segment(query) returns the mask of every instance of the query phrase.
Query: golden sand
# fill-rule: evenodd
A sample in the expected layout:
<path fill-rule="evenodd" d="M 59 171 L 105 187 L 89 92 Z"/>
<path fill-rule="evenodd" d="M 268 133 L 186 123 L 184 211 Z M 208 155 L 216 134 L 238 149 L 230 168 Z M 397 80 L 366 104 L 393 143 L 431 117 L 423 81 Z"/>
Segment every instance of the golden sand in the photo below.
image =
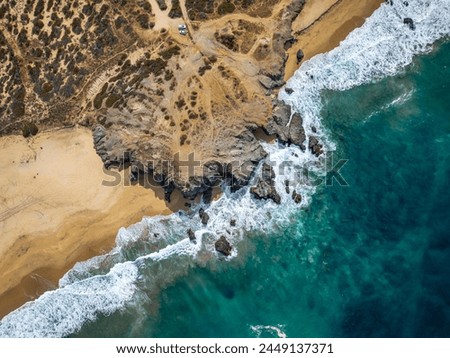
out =
<path fill-rule="evenodd" d="M 162 190 L 155 191 L 141 186 L 102 186 L 102 180 L 110 182 L 113 178 L 105 173 L 100 159 L 94 150 L 91 131 L 83 128 L 73 128 L 39 134 L 30 140 L 16 135 L 0 138 L 0 231 L 0 317 L 48 289 L 56 286 L 59 278 L 77 262 L 110 250 L 114 244 L 115 237 L 120 227 L 130 225 L 139 221 L 145 216 L 170 213 L 180 208 L 181 203 L 172 202 L 170 209 L 164 201 Z"/>

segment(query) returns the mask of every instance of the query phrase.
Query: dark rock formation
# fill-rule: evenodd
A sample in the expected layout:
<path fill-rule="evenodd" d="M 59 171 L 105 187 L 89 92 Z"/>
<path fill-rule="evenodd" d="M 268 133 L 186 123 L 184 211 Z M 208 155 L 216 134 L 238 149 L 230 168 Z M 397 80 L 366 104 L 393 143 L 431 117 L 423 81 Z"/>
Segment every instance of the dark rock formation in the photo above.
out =
<path fill-rule="evenodd" d="M 192 229 L 188 229 L 187 233 L 190 240 L 190 241 L 195 243 L 196 242 L 196 238 L 195 234 Z"/>
<path fill-rule="evenodd" d="M 285 92 L 289 95 L 293 93 L 295 91 L 293 89 L 286 87 L 285 90 Z"/>
<path fill-rule="evenodd" d="M 215 243 L 215 250 L 220 253 L 226 256 L 230 256 L 232 251 L 232 247 L 230 243 L 226 240 L 225 236 L 221 236 Z"/>
<path fill-rule="evenodd" d="M 286 179 L 285 182 L 285 190 L 288 195 L 290 192 L 290 184 L 289 180 Z"/>
<path fill-rule="evenodd" d="M 230 226 L 234 226 L 232 227 L 236 226 L 236 220 L 235 219 L 231 219 L 230 222 Z"/>
<path fill-rule="evenodd" d="M 299 49 L 296 54 L 296 56 L 297 64 L 301 64 L 300 63 L 303 59 L 304 58 L 304 54 L 302 50 L 300 49 Z"/>
<path fill-rule="evenodd" d="M 310 150 L 314 155 L 318 156 L 323 153 L 323 148 L 322 144 L 320 144 L 318 139 L 316 137 L 312 136 L 310 136 L 309 139 L 309 146 L 308 146 Z"/>
<path fill-rule="evenodd" d="M 304 141 L 305 143 L 306 138 L 303 126 L 303 122 L 301 117 L 298 113 L 294 113 L 291 118 L 291 110 L 290 106 L 282 102 L 278 101 L 274 109 L 272 118 L 264 128 L 267 133 L 271 135 L 276 135 L 281 142 L 289 145 L 292 144 L 298 145 L 303 150 L 305 150 Z M 290 124 L 288 124 L 290 119 Z"/>
<path fill-rule="evenodd" d="M 411 30 L 415 30 L 415 26 L 414 21 L 410 18 L 404 18 L 403 21 L 404 24 L 408 25 L 408 26 Z"/>
<path fill-rule="evenodd" d="M 285 51 L 289 50 L 292 46 L 293 44 L 297 42 L 297 39 L 293 37 L 292 37 L 288 39 L 287 39 L 284 44 L 284 47 Z"/>
<path fill-rule="evenodd" d="M 209 215 L 203 210 L 205 209 L 200 209 L 199 212 L 199 216 L 203 225 L 207 225 L 207 224 L 209 220 Z"/>
<path fill-rule="evenodd" d="M 267 200 L 269 199 L 273 201 L 278 204 L 282 203 L 281 202 L 281 198 L 274 186 L 274 182 L 275 174 L 273 171 L 271 166 L 265 163 L 264 163 L 261 170 L 261 175 L 258 179 L 256 185 L 251 188 L 250 191 L 257 199 L 263 199 Z"/>
<path fill-rule="evenodd" d="M 294 190 L 292 194 L 292 198 L 296 204 L 299 204 L 301 202 L 302 198 L 301 194 L 298 193 Z"/>

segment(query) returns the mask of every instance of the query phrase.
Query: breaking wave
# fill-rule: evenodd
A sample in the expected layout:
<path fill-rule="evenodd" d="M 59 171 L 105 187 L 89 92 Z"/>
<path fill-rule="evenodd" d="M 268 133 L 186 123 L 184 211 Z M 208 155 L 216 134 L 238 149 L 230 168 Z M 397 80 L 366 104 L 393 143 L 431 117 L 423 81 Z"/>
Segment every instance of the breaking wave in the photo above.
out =
<path fill-rule="evenodd" d="M 257 326 L 252 326 L 250 327 L 251 331 L 255 334 L 256 338 L 260 338 L 263 336 L 267 336 L 279 338 L 287 338 L 287 336 L 283 329 L 285 329 L 284 325 L 271 326 L 269 325 L 263 326 L 265 325 L 255 325 Z"/>
<path fill-rule="evenodd" d="M 0 337 L 63 337 L 78 331 L 86 323 L 94 320 L 100 315 L 105 315 L 137 305 L 148 298 L 147 292 L 156 292 L 167 283 L 188 272 L 189 268 L 218 258 L 213 243 L 224 234 L 234 247 L 230 260 L 238 254 L 238 243 L 249 233 L 269 233 L 289 223 L 296 211 L 308 205 L 316 189 L 309 178 L 324 174 L 324 160 L 322 156 L 318 158 L 293 146 L 287 147 L 277 144 L 263 144 L 268 155 L 267 162 L 274 167 L 276 178 L 276 188 L 281 197 L 281 207 L 270 201 L 259 201 L 252 198 L 248 187 L 232 193 L 226 189 L 222 197 L 208 206 L 201 204 L 195 209 L 203 207 L 210 217 L 208 224 L 204 227 L 196 215 L 183 213 L 147 218 L 128 228 L 122 228 L 117 235 L 115 248 L 109 253 L 77 264 L 62 278 L 58 289 L 46 293 L 36 300 L 28 303 L 0 320 Z M 429 52 L 435 41 L 450 34 L 450 1 L 410 0 L 408 4 L 394 0 L 393 5 L 383 4 L 366 22 L 361 28 L 354 31 L 334 51 L 319 55 L 304 63 L 286 85 L 295 91 L 290 96 L 284 91 L 280 91 L 280 97 L 302 115 L 306 134 L 320 136 L 327 152 L 335 148 L 320 123 L 321 95 L 322 90 L 344 90 L 388 76 L 392 76 L 411 63 L 414 55 Z M 295 190 L 302 195 L 301 205 L 295 204 L 286 189 L 286 181 L 289 181 L 289 191 Z M 196 242 L 190 242 L 186 233 L 190 227 L 195 233 Z M 405 17 L 411 18 L 415 26 L 414 30 L 402 22 Z M 306 170 L 310 172 L 309 176 L 298 176 Z M 235 226 L 230 225 L 230 219 L 236 220 Z M 256 331 L 266 327 L 255 326 Z"/>

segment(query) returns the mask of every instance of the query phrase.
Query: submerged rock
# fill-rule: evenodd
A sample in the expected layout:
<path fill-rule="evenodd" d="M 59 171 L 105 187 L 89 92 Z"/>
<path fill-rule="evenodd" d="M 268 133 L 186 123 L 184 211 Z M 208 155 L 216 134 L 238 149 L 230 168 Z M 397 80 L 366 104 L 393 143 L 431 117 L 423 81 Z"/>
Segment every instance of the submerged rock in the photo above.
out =
<path fill-rule="evenodd" d="M 285 182 L 285 190 L 288 195 L 290 192 L 290 184 L 289 180 L 286 179 Z"/>
<path fill-rule="evenodd" d="M 192 229 L 188 229 L 187 233 L 190 240 L 190 241 L 195 243 L 196 242 L 196 238 L 195 234 Z"/>
<path fill-rule="evenodd" d="M 403 21 L 404 24 L 408 25 L 408 26 L 411 30 L 415 30 L 415 26 L 414 21 L 410 18 L 404 18 Z"/>
<path fill-rule="evenodd" d="M 232 247 L 230 243 L 226 240 L 225 236 L 221 236 L 215 243 L 215 250 L 220 253 L 226 256 L 230 256 L 232 251 Z"/>

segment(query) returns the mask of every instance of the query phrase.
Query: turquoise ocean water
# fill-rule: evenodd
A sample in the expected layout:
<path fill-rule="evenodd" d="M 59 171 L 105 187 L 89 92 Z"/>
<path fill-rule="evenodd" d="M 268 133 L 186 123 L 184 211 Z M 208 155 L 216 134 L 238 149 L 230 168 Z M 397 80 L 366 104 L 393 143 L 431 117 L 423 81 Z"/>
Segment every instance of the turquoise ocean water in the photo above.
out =
<path fill-rule="evenodd" d="M 131 314 L 116 314 L 86 326 L 77 336 L 117 335 L 123 336 L 190 337 L 272 337 L 284 332 L 288 337 L 308 336 L 313 337 L 450 337 L 450 42 L 439 44 L 431 54 L 416 58 L 412 64 L 397 76 L 342 92 L 328 92 L 323 96 L 324 106 L 322 113 L 324 122 L 337 146 L 337 157 L 349 159 L 341 172 L 349 186 L 336 185 L 320 187 L 308 209 L 298 211 L 292 224 L 268 236 L 257 235 L 250 238 L 242 245 L 240 257 L 231 262 L 215 262 L 202 268 L 196 268 L 174 282 L 160 294 L 156 310 L 138 319 Z"/>
<path fill-rule="evenodd" d="M 59 287 L 11 313 L 0 321 L 0 337 L 357 337 L 450 337 L 450 331 L 450 24 L 450 4 L 448 0 L 415 0 L 407 2 L 394 1 L 392 6 L 385 4 L 334 50 L 304 63 L 287 84 L 294 92 L 290 96 L 282 89 L 280 97 L 301 113 L 306 134 L 319 136 L 328 155 L 347 161 L 340 172 L 349 185 L 315 186 L 309 181 L 294 175 L 307 169 L 317 177 L 325 170 L 322 160 L 298 148 L 264 144 L 277 175 L 276 185 L 283 204 L 253 200 L 247 188 L 235 193 L 225 192 L 221 199 L 204 208 L 211 218 L 206 226 L 201 225 L 197 214 L 175 214 L 165 217 L 144 218 L 141 222 L 119 231 L 114 249 L 109 253 L 78 264 L 60 280 Z M 223 260 L 214 252 L 214 240 L 224 234 L 235 248 L 231 259 Z M 284 190 L 286 178 L 302 197 L 302 205 L 296 205 Z M 415 31 L 402 23 L 405 17 L 415 18 Z M 188 228 L 193 229 L 197 239 L 195 245 L 185 236 Z M 283 174 L 280 169 L 287 161 L 291 163 Z M 236 219 L 236 227 L 230 227 L 230 218 Z"/>
<path fill-rule="evenodd" d="M 349 159 L 341 171 L 350 186 L 323 187 L 316 194 L 307 212 L 297 212 L 297 222 L 274 235 L 265 238 L 253 237 L 253 249 L 246 254 L 245 262 L 221 266 L 216 269 L 199 269 L 163 292 L 159 320 L 149 323 L 141 333 L 162 336 L 254 336 L 251 325 L 279 327 L 289 336 L 395 337 L 450 336 L 450 43 L 446 43 L 433 53 L 416 59 L 412 65 L 398 76 L 343 92 L 327 93 L 324 97 L 323 119 L 337 145 L 338 157 Z M 265 329 L 261 334 L 270 336 L 276 331 Z"/>

